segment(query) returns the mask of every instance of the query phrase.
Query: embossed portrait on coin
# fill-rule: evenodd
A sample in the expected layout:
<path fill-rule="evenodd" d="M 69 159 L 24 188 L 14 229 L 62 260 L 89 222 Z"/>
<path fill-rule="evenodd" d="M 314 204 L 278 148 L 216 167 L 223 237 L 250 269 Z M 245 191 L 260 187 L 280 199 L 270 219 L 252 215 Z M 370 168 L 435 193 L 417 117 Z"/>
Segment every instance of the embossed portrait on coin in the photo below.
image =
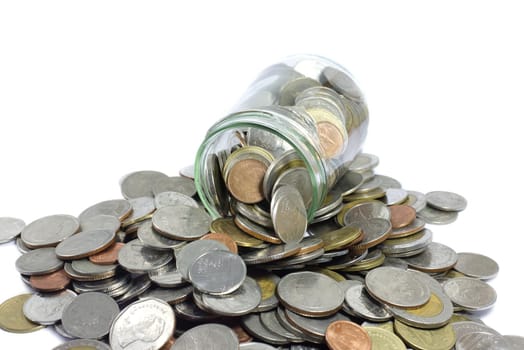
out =
<path fill-rule="evenodd" d="M 127 350 L 140 350 L 144 348 L 144 344 L 152 343 L 162 335 L 165 327 L 165 321 L 160 318 L 153 315 L 147 315 L 139 321 L 130 319 L 123 325 L 119 331 L 120 335 L 118 342 L 121 347 Z"/>

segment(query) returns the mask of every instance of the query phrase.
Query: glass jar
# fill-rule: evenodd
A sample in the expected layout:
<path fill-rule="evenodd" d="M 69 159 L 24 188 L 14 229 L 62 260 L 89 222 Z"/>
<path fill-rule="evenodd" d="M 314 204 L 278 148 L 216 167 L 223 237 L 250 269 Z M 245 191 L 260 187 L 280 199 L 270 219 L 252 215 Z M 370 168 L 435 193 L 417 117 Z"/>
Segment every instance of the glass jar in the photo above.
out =
<path fill-rule="evenodd" d="M 197 153 L 195 164 L 195 181 L 198 193 L 204 205 L 213 217 L 226 216 L 233 212 L 232 201 L 267 209 L 276 183 L 291 181 L 297 186 L 303 197 L 307 212 L 308 221 L 312 219 L 330 190 L 340 176 L 346 172 L 349 164 L 360 151 L 367 132 L 368 122 L 368 110 L 362 93 L 349 72 L 337 64 L 323 57 L 308 55 L 292 56 L 264 70 L 249 88 L 238 104 L 233 108 L 233 112 L 210 127 Z"/>

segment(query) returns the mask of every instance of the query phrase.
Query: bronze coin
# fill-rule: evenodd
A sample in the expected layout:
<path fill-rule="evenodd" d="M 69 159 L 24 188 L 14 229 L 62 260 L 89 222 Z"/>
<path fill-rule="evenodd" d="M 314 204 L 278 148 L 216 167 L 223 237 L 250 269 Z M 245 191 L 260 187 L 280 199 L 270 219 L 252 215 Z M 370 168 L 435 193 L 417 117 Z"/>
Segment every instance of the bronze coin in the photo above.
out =
<path fill-rule="evenodd" d="M 219 233 L 213 232 L 205 235 L 200 238 L 202 240 L 206 239 L 215 240 L 219 242 L 224 244 L 229 250 L 231 252 L 235 254 L 238 254 L 238 248 L 236 242 L 228 235 L 224 233 Z"/>
<path fill-rule="evenodd" d="M 326 331 L 325 338 L 327 344 L 330 350 L 371 350 L 371 340 L 367 332 L 360 326 L 352 322 L 344 320 L 331 322 Z"/>
<path fill-rule="evenodd" d="M 393 229 L 401 228 L 407 226 L 415 220 L 416 216 L 416 211 L 413 207 L 406 205 L 393 205 L 389 206 L 390 214 L 390 218 L 391 224 Z"/>
<path fill-rule="evenodd" d="M 93 263 L 101 265 L 108 265 L 115 264 L 118 258 L 118 254 L 120 250 L 125 244 L 120 242 L 117 242 L 112 245 L 106 249 L 94 255 L 89 256 L 89 260 Z"/>
<path fill-rule="evenodd" d="M 233 330 L 237 337 L 240 343 L 243 343 L 252 341 L 254 339 L 239 325 L 235 325 L 231 326 L 232 331 Z"/>
<path fill-rule="evenodd" d="M 253 204 L 262 201 L 264 198 L 262 187 L 263 180 L 267 169 L 267 165 L 260 161 L 255 159 L 244 159 L 235 163 L 232 167 L 227 177 L 226 184 L 232 196 L 244 203 Z"/>
<path fill-rule="evenodd" d="M 342 134 L 336 126 L 329 122 L 323 121 L 316 124 L 317 129 L 323 154 L 327 158 L 331 158 L 339 154 L 342 149 L 344 141 Z"/>
<path fill-rule="evenodd" d="M 161 350 L 170 350 L 174 344 L 176 339 L 175 340 L 174 336 L 171 336 L 168 340 L 160 349 Z"/>
<path fill-rule="evenodd" d="M 63 269 L 51 273 L 43 275 L 36 276 L 32 276 L 29 278 L 29 282 L 32 288 L 38 291 L 43 292 L 53 292 L 62 290 L 66 288 L 70 282 L 70 278 Z"/>
<path fill-rule="evenodd" d="M 409 236 L 417 233 L 423 230 L 425 226 L 425 221 L 418 218 L 416 218 L 412 223 L 406 226 L 400 228 L 392 229 L 388 238 L 389 239 L 400 238 Z"/>

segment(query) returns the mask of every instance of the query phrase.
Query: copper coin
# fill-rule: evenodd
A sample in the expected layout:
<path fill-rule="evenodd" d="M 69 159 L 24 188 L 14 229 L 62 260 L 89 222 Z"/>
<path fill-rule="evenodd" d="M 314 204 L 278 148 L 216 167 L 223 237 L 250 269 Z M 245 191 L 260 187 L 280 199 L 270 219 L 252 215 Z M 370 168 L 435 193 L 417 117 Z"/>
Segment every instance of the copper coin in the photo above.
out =
<path fill-rule="evenodd" d="M 231 252 L 235 254 L 238 254 L 238 248 L 236 243 L 229 235 L 222 233 L 217 233 L 214 232 L 207 234 L 200 238 L 201 239 L 206 239 L 215 240 L 225 245 L 229 250 Z"/>
<path fill-rule="evenodd" d="M 234 325 L 230 327 L 234 332 L 238 338 L 240 343 L 243 343 L 248 342 L 253 340 L 253 338 L 239 325 Z"/>
<path fill-rule="evenodd" d="M 335 321 L 330 324 L 326 330 L 325 339 L 329 349 L 334 350 L 371 350 L 371 340 L 367 332 L 360 326 L 352 322 L 344 320 Z"/>
<path fill-rule="evenodd" d="M 29 280 L 31 287 L 38 291 L 45 292 L 53 292 L 65 289 L 70 282 L 70 278 L 63 269 L 62 269 L 55 272 L 48 274 L 36 276 L 30 276 Z"/>
<path fill-rule="evenodd" d="M 326 158 L 331 158 L 339 154 L 343 146 L 344 141 L 341 133 L 337 127 L 332 123 L 323 121 L 316 124 L 316 125 L 323 154 Z"/>
<path fill-rule="evenodd" d="M 161 350 L 170 350 L 174 344 L 176 339 L 175 340 L 174 336 L 171 336 L 168 340 L 160 349 Z"/>
<path fill-rule="evenodd" d="M 244 203 L 252 204 L 257 203 L 263 200 L 264 196 L 262 188 L 263 180 L 267 169 L 267 165 L 260 161 L 255 159 L 243 159 L 233 165 L 227 177 L 226 184 L 232 196 Z"/>
<path fill-rule="evenodd" d="M 389 206 L 390 214 L 390 219 L 393 229 L 401 228 L 407 226 L 415 220 L 416 216 L 416 211 L 413 207 L 406 205 L 393 205 Z"/>
<path fill-rule="evenodd" d="M 119 250 L 126 244 L 118 242 L 112 245 L 106 249 L 94 255 L 89 256 L 89 260 L 93 263 L 101 265 L 107 265 L 116 264 L 118 257 Z"/>

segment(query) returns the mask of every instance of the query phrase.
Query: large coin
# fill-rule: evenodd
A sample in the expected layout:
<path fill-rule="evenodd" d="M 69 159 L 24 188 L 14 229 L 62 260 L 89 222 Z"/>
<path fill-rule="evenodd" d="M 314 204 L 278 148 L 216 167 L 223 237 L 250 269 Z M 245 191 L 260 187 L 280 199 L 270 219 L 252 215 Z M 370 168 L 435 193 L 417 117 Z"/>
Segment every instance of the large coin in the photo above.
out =
<path fill-rule="evenodd" d="M 198 207 L 198 203 L 191 197 L 181 193 L 171 191 L 167 191 L 156 194 L 154 200 L 156 208 L 159 209 L 166 206 L 173 206 L 182 205 L 187 206 Z"/>
<path fill-rule="evenodd" d="M 454 212 L 461 211 L 465 209 L 467 205 L 466 199 L 462 196 L 458 194 L 452 192 L 442 191 L 434 191 L 425 194 L 428 205 L 434 208 L 444 211 L 450 211 Z"/>
<path fill-rule="evenodd" d="M 138 229 L 137 235 L 139 239 L 145 246 L 160 250 L 170 250 L 178 248 L 186 244 L 186 241 L 178 240 L 174 240 L 166 237 L 159 234 L 154 230 L 153 225 L 151 221 L 147 222 L 144 222 Z"/>
<path fill-rule="evenodd" d="M 406 347 L 402 340 L 392 331 L 385 330 L 379 327 L 363 326 L 364 330 L 368 333 L 372 343 L 372 349 L 381 350 L 406 350 Z"/>
<path fill-rule="evenodd" d="M 80 225 L 81 231 L 87 231 L 100 229 L 107 230 L 111 230 L 116 232 L 120 229 L 121 223 L 119 219 L 114 216 L 110 215 L 97 215 L 95 216 L 88 217 L 80 221 Z"/>
<path fill-rule="evenodd" d="M 456 341 L 455 334 L 451 325 L 449 324 L 440 328 L 434 329 L 422 329 L 409 326 L 395 319 L 394 325 L 395 331 L 404 341 L 408 345 L 415 349 L 440 350 L 448 350 L 452 349 Z"/>
<path fill-rule="evenodd" d="M 261 321 L 260 314 L 256 313 L 252 313 L 242 317 L 241 322 L 246 331 L 258 339 L 270 344 L 279 345 L 287 344 L 289 341 L 284 337 L 278 334 L 271 331 L 264 326 Z"/>
<path fill-rule="evenodd" d="M 271 203 L 271 215 L 277 236 L 285 243 L 297 243 L 301 241 L 307 229 L 307 216 L 305 204 L 299 190 L 294 187 L 287 185 L 283 185 L 274 191 Z"/>
<path fill-rule="evenodd" d="M 76 259 L 80 259 L 101 252 L 113 244 L 116 238 L 115 232 L 110 230 L 95 230 L 91 231 L 84 231 L 70 237 L 58 244 L 55 250 L 56 255 L 61 259 L 65 259 L 69 260 Z"/>
<path fill-rule="evenodd" d="M 458 217 L 458 213 L 450 211 L 445 211 L 438 209 L 433 208 L 429 206 L 424 207 L 424 208 L 417 212 L 418 217 L 419 217 L 429 224 L 442 225 L 449 224 L 455 221 Z"/>
<path fill-rule="evenodd" d="M 43 275 L 62 269 L 64 262 L 58 259 L 55 253 L 55 248 L 49 247 L 51 248 L 42 248 L 31 251 L 19 257 L 15 263 L 16 268 L 22 275 Z"/>
<path fill-rule="evenodd" d="M 483 350 L 487 349 L 502 350 L 511 350 L 513 349 L 503 336 L 493 334 L 485 332 L 474 332 L 465 335 L 458 339 L 455 345 L 455 350 Z"/>
<path fill-rule="evenodd" d="M 79 220 L 77 218 L 70 215 L 50 215 L 36 220 L 27 225 L 21 232 L 21 237 L 24 243 L 30 248 L 51 247 L 56 245 L 77 232 L 80 226 Z"/>
<path fill-rule="evenodd" d="M 21 233 L 25 226 L 25 222 L 20 219 L 9 217 L 0 217 L 0 244 L 5 243 L 14 239 Z"/>
<path fill-rule="evenodd" d="M 352 313 L 364 319 L 375 322 L 383 322 L 392 318 L 392 315 L 379 303 L 370 297 L 364 288 L 363 284 L 359 283 L 349 287 L 345 293 L 345 301 Z"/>
<path fill-rule="evenodd" d="M 0 328 L 8 332 L 17 333 L 26 333 L 35 331 L 40 329 L 43 327 L 36 323 L 29 321 L 25 316 L 23 312 L 23 305 L 31 296 L 31 294 L 22 294 L 4 301 L 0 306 Z"/>
<path fill-rule="evenodd" d="M 209 232 L 211 222 L 211 218 L 203 209 L 182 205 L 176 206 L 167 206 L 160 209 L 155 212 L 152 219 L 153 226 L 157 232 L 169 238 L 177 240 L 192 240 L 197 239 Z"/>
<path fill-rule="evenodd" d="M 175 343 L 171 348 L 171 350 L 193 350 L 197 349 L 222 350 L 238 350 L 239 346 L 239 342 L 237 337 L 230 327 L 215 323 L 206 324 L 194 327 L 184 332 L 181 336 L 177 338 Z"/>

